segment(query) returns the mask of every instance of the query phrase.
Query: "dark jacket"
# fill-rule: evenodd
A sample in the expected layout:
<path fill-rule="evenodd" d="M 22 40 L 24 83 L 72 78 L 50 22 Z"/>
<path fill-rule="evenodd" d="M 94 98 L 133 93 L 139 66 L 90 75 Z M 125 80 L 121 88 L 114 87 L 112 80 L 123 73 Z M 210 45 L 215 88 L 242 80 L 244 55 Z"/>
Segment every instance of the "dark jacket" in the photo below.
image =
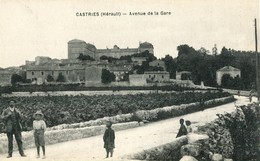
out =
<path fill-rule="evenodd" d="M 185 126 L 185 125 L 182 124 L 176 137 L 176 138 L 184 135 L 187 135 L 187 130 Z"/>
<path fill-rule="evenodd" d="M 111 149 L 115 148 L 114 139 L 115 141 L 115 133 L 113 129 L 110 128 L 106 129 L 106 130 L 103 137 L 104 144 L 104 148 L 109 149 Z"/>
<path fill-rule="evenodd" d="M 13 118 L 12 120 L 11 115 L 13 112 L 8 108 L 4 110 L 3 111 L 1 117 L 2 121 L 3 119 L 5 123 L 5 131 L 8 133 L 12 132 L 13 128 L 15 128 L 15 130 L 20 131 L 22 131 L 21 120 L 22 116 L 21 112 L 17 109 L 15 108 L 14 112 L 15 114 L 15 118 L 17 121 L 18 122 L 13 122 Z M 13 126 L 16 125 L 15 127 Z"/>

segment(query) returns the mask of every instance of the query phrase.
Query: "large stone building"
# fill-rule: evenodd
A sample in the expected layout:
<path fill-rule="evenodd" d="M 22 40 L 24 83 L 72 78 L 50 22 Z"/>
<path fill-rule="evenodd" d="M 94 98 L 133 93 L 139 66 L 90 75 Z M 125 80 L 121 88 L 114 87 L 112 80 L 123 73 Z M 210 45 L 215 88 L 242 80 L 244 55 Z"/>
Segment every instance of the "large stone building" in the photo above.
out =
<path fill-rule="evenodd" d="M 87 55 L 88 55 L 93 58 L 95 58 L 96 47 L 94 45 L 87 43 L 84 41 L 76 39 L 74 39 L 68 42 L 68 59 L 76 59 L 78 58 L 80 54 Z"/>
<path fill-rule="evenodd" d="M 235 78 L 236 76 L 241 77 L 241 73 L 240 69 L 235 68 L 231 66 L 226 66 L 216 71 L 216 77 L 217 81 L 216 79 L 218 85 L 221 85 L 222 78 L 224 74 L 228 74 L 232 77 Z"/>
<path fill-rule="evenodd" d="M 131 86 L 143 86 L 148 85 L 148 83 L 152 84 L 157 83 L 166 83 L 170 82 L 170 77 L 169 72 L 163 71 L 147 71 L 143 73 L 145 74 L 133 74 L 129 75 L 129 81 Z"/>
<path fill-rule="evenodd" d="M 114 45 L 114 47 L 110 49 L 109 48 L 105 49 L 98 49 L 92 44 L 87 43 L 84 41 L 76 39 L 74 39 L 68 42 L 68 58 L 71 59 L 76 59 L 78 58 L 80 54 L 85 55 L 87 55 L 97 60 L 99 60 L 101 56 L 113 57 L 114 58 L 119 58 L 122 56 L 132 55 L 134 54 L 143 52 L 147 50 L 148 51 L 153 54 L 154 54 L 154 49 L 152 44 L 147 42 L 141 43 L 139 43 L 139 47 L 137 48 L 120 48 L 116 45 Z"/>
<path fill-rule="evenodd" d="M 66 82 L 76 82 L 85 81 L 85 67 L 83 66 L 74 67 L 68 66 L 61 67 L 59 66 L 31 66 L 26 68 L 26 79 L 28 79 L 32 81 L 42 82 L 42 83 L 46 82 L 47 84 L 47 78 L 48 76 L 53 78 L 55 82 L 57 80 L 59 75 L 62 75 L 64 78 Z M 39 84 L 41 84 L 40 82 Z"/>

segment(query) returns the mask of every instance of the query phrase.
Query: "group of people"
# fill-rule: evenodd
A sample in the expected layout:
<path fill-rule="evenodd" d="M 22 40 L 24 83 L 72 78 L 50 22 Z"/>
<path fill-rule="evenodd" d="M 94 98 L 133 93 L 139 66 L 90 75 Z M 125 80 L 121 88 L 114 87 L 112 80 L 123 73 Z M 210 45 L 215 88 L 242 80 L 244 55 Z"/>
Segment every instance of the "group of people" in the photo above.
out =
<path fill-rule="evenodd" d="M 7 158 L 11 158 L 12 157 L 13 149 L 13 136 L 14 134 L 17 143 L 19 152 L 21 156 L 22 157 L 26 157 L 26 156 L 23 149 L 23 145 L 21 132 L 22 132 L 21 120 L 23 116 L 20 111 L 20 110 L 15 107 L 15 100 L 14 102 L 13 100 L 9 102 L 9 107 L 4 110 L 3 111 L 1 116 L 0 119 L 4 121 L 6 127 L 5 132 L 7 133 L 8 141 L 8 154 Z M 35 143 L 37 150 L 37 158 L 40 158 L 40 147 L 42 147 L 43 157 L 41 158 L 45 159 L 46 158 L 45 151 L 45 144 L 44 135 L 46 128 L 46 124 L 44 120 L 43 121 L 44 115 L 40 110 L 33 114 L 34 119 L 33 124 L 33 130 Z M 115 133 L 113 129 L 112 128 L 112 122 L 108 122 L 106 126 L 107 126 L 107 128 L 103 136 L 104 146 L 105 150 L 106 148 L 107 155 L 106 157 L 108 158 L 110 153 L 110 157 L 114 156 L 113 155 L 113 150 L 115 147 L 115 142 L 114 144 L 115 137 Z"/>
<path fill-rule="evenodd" d="M 8 154 L 7 158 L 11 158 L 12 157 L 13 149 L 13 135 L 14 135 L 17 143 L 19 152 L 21 156 L 22 157 L 26 157 L 26 156 L 23 150 L 23 145 L 21 133 L 22 129 L 21 123 L 20 123 L 23 116 L 20 111 L 20 110 L 15 107 L 15 100 L 14 102 L 13 100 L 9 102 L 9 107 L 4 110 L 0 118 L 5 121 L 6 125 L 6 131 L 8 139 Z M 37 111 L 33 116 L 34 116 L 33 127 L 35 144 L 37 149 L 37 158 L 40 158 L 40 147 L 42 148 L 43 158 L 42 156 L 43 160 L 46 157 L 45 152 L 45 144 L 44 135 L 46 128 L 46 124 L 44 120 L 43 121 L 44 115 L 41 111 Z M 115 133 L 113 129 L 112 128 L 112 122 L 108 122 L 106 125 L 107 129 L 105 131 L 104 136 L 103 134 L 104 147 L 106 150 L 106 158 L 114 156 L 113 155 L 113 151 L 115 147 Z M 191 123 L 189 120 L 184 121 L 184 119 L 180 119 L 180 128 L 177 134 L 176 138 L 185 135 L 192 132 L 192 128 L 190 127 Z"/>
<path fill-rule="evenodd" d="M 183 135 L 187 135 L 187 134 L 192 132 L 192 129 L 190 125 L 191 125 L 191 122 L 188 120 L 185 121 L 185 126 L 184 123 L 184 119 L 180 119 L 179 121 L 180 123 L 180 127 L 178 133 L 177 132 L 176 138 L 183 136 Z"/>

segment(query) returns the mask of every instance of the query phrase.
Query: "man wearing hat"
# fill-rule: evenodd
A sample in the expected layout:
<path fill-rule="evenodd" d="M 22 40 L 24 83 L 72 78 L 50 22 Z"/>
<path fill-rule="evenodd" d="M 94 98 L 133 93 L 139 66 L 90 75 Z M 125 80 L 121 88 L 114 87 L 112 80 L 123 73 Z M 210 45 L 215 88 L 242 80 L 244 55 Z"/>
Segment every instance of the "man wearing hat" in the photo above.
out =
<path fill-rule="evenodd" d="M 3 110 L 3 112 L 1 116 L 1 120 L 2 119 L 5 121 L 6 131 L 8 139 L 8 154 L 7 158 L 8 158 L 12 157 L 13 149 L 13 135 L 15 135 L 15 137 L 18 147 L 19 152 L 22 157 L 26 157 L 26 155 L 24 153 L 23 149 L 22 134 L 21 136 L 22 127 L 20 122 L 22 117 L 23 117 L 21 113 L 15 106 L 15 100 L 14 102 L 13 100 L 9 102 L 9 106 L 7 109 Z"/>

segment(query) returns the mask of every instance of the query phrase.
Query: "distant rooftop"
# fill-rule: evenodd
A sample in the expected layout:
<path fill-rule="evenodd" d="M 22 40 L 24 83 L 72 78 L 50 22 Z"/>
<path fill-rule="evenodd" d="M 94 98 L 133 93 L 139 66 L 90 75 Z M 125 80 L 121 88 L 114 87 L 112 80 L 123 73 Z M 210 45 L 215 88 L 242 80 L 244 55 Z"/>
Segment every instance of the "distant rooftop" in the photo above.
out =
<path fill-rule="evenodd" d="M 240 69 L 235 68 L 231 66 L 226 66 L 222 68 L 221 68 L 218 70 L 216 71 L 240 71 Z"/>

